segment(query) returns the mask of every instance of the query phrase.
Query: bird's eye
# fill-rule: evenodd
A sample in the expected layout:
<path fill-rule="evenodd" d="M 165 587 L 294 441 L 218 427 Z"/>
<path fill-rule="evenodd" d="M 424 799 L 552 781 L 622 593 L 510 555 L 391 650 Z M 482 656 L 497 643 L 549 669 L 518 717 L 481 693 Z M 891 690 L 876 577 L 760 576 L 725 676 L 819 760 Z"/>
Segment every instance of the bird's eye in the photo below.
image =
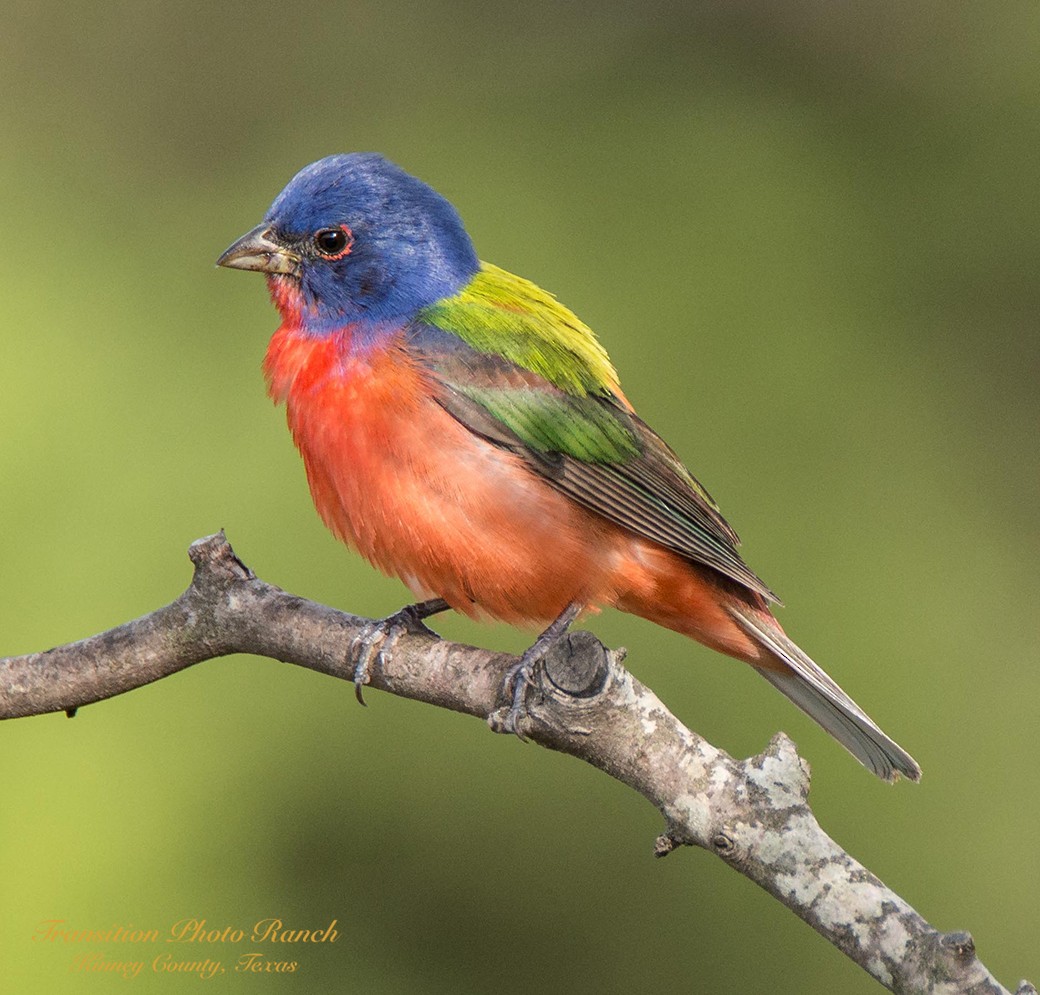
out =
<path fill-rule="evenodd" d="M 353 236 L 349 228 L 345 224 L 334 228 L 324 228 L 314 232 L 313 243 L 319 253 L 329 259 L 338 259 L 348 255 L 353 244 Z"/>

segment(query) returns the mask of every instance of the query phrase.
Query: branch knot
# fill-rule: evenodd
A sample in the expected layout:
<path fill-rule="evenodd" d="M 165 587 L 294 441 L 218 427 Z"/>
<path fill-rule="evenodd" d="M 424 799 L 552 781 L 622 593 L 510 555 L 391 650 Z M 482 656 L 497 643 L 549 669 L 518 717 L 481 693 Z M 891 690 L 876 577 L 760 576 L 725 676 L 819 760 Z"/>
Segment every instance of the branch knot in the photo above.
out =
<path fill-rule="evenodd" d="M 728 862 L 733 862 L 737 856 L 737 846 L 734 829 L 731 825 L 725 824 L 712 834 L 710 841 L 711 849 L 720 857 Z"/>
<path fill-rule="evenodd" d="M 975 945 L 972 935 L 966 931 L 944 934 L 940 940 L 940 946 L 949 952 L 956 958 L 960 960 L 969 960 L 975 957 Z"/>

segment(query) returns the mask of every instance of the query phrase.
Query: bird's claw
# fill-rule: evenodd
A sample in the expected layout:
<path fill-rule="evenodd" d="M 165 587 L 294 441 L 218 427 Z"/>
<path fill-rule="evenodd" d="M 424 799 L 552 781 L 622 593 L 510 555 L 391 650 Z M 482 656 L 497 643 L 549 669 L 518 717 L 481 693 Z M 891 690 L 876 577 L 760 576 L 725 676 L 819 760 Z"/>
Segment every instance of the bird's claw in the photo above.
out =
<path fill-rule="evenodd" d="M 431 601 L 408 605 L 386 618 L 366 623 L 352 642 L 351 653 L 357 651 L 357 660 L 354 666 L 353 680 L 356 699 L 364 706 L 363 687 L 370 683 L 373 664 L 386 661 L 398 639 L 404 634 L 418 634 L 435 635 L 423 620 L 448 607 L 446 603 L 436 599 Z"/>
<path fill-rule="evenodd" d="M 527 700 L 529 691 L 536 686 L 535 675 L 543 654 L 530 657 L 525 653 L 518 663 L 509 669 L 503 681 L 503 689 L 512 702 L 511 706 L 497 709 L 488 715 L 488 723 L 493 732 L 516 735 L 522 742 L 526 742 L 536 720 L 528 707 Z"/>
<path fill-rule="evenodd" d="M 372 664 L 382 655 L 387 643 L 391 638 L 395 615 L 385 619 L 365 624 L 353 641 L 353 646 L 360 647 L 354 669 L 353 678 L 355 696 L 359 704 L 366 705 L 363 694 L 363 687 L 370 683 Z"/>
<path fill-rule="evenodd" d="M 507 672 L 502 688 L 512 700 L 511 707 L 495 709 L 488 717 L 488 724 L 494 732 L 513 733 L 523 742 L 537 721 L 544 725 L 552 725 L 543 718 L 536 718 L 529 709 L 527 703 L 528 691 L 536 686 L 535 674 L 545 657 L 582 611 L 584 606 L 579 600 L 567 605 L 557 618 L 542 632 L 532 646 L 527 649 L 516 664 Z"/>

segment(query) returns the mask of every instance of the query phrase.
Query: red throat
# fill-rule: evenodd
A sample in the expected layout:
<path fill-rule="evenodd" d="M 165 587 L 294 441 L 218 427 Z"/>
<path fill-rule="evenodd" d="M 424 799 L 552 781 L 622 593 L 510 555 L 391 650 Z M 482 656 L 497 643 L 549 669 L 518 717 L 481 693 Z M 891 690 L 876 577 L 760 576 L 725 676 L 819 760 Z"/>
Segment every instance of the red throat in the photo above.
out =
<path fill-rule="evenodd" d="M 283 327 L 287 326 L 297 328 L 301 325 L 302 320 L 303 304 L 299 281 L 292 277 L 281 274 L 269 274 L 267 278 L 268 289 L 272 300 L 283 320 Z"/>

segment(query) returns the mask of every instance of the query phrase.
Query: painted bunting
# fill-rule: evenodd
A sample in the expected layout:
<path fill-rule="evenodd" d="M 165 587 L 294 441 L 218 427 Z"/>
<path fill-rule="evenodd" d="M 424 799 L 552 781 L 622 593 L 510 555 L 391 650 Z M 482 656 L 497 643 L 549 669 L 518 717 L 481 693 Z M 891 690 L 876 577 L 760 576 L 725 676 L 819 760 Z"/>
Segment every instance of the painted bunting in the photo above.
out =
<path fill-rule="evenodd" d="M 768 606 L 778 599 L 739 557 L 737 536 L 707 492 L 626 400 L 609 357 L 590 329 L 549 292 L 479 259 L 455 208 L 434 190 L 376 153 L 329 156 L 302 169 L 276 198 L 261 224 L 236 241 L 218 260 L 220 266 L 263 272 L 282 321 L 267 349 L 264 370 L 271 398 L 286 405 L 289 428 L 302 455 L 316 508 L 331 532 L 426 601 L 414 608 L 413 619 L 450 607 L 471 616 L 547 626 L 512 676 L 513 704 L 504 726 L 516 732 L 533 663 L 582 611 L 606 605 L 634 613 L 750 664 L 882 779 L 920 778 L 919 765 L 786 635 Z"/>

